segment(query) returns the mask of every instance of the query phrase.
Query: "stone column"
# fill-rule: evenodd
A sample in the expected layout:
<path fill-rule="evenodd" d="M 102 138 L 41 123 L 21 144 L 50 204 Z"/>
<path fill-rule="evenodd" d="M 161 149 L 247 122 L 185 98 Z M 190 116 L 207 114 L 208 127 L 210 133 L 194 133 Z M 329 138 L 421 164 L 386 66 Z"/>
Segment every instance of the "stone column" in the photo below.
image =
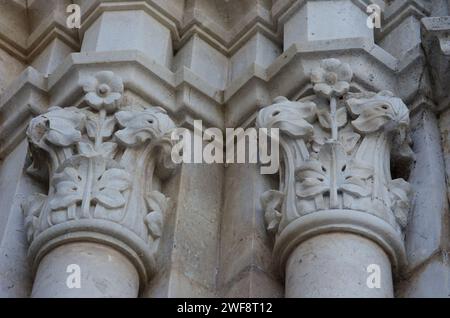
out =
<path fill-rule="evenodd" d="M 279 189 L 266 192 L 262 198 L 268 230 L 276 235 L 274 257 L 285 275 L 286 297 L 393 297 L 392 270 L 395 274 L 406 264 L 402 230 L 406 225 L 411 191 L 408 183 L 401 178 L 393 179 L 391 175 L 391 160 L 407 168 L 412 156 L 408 138 L 409 112 L 404 103 L 387 91 L 376 93 L 369 92 L 349 93 L 350 85 L 353 75 L 349 65 L 334 59 L 326 59 L 310 73 L 314 94 L 299 101 L 290 101 L 283 97 L 276 98 L 274 104 L 262 109 L 257 116 L 257 126 L 263 128 L 277 128 L 281 131 L 279 142 L 282 160 Z"/>
<path fill-rule="evenodd" d="M 49 184 L 48 193 L 32 195 L 23 205 L 27 233 L 30 244 L 29 253 L 36 274 L 32 293 L 32 297 L 136 297 L 145 286 L 155 271 L 155 256 L 161 235 L 163 218 L 169 200 L 159 191 L 161 181 L 172 169 L 170 157 L 171 143 L 170 134 L 175 125 L 163 109 L 158 107 L 127 106 L 121 103 L 124 88 L 121 78 L 109 71 L 102 71 L 80 80 L 84 96 L 83 101 L 79 107 L 51 107 L 48 112 L 33 119 L 30 124 L 27 133 L 30 144 L 30 154 L 33 162 L 28 172 L 37 178 L 44 180 Z"/>

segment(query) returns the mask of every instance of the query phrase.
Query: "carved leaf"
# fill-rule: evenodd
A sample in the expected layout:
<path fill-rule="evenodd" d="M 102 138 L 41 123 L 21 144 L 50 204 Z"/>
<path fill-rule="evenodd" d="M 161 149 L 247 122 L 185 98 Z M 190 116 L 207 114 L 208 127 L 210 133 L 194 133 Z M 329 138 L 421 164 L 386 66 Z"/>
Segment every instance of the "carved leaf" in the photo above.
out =
<path fill-rule="evenodd" d="M 149 211 L 150 211 L 144 219 L 144 221 L 147 226 L 149 234 L 154 241 L 162 236 L 163 216 L 168 206 L 168 198 L 163 194 L 157 191 L 153 191 L 147 195 L 146 201 Z"/>
<path fill-rule="evenodd" d="M 99 145 L 98 151 L 95 150 L 92 144 L 84 142 L 79 142 L 78 145 L 78 150 L 80 154 L 88 158 L 91 158 L 99 156 L 103 156 L 104 158 L 108 158 L 112 157 L 117 148 L 117 144 L 112 142 L 106 142 Z"/>
<path fill-rule="evenodd" d="M 56 192 L 54 196 L 50 202 L 50 206 L 52 210 L 58 210 L 72 205 L 81 202 L 83 197 L 84 177 L 78 170 L 72 167 L 67 167 L 60 173 L 54 175 L 53 182 Z"/>
<path fill-rule="evenodd" d="M 361 137 L 359 134 L 353 132 L 347 131 L 349 132 L 341 132 L 340 135 L 340 141 L 343 146 L 345 151 L 348 155 L 351 154 Z"/>
<path fill-rule="evenodd" d="M 59 107 L 51 107 L 47 113 L 33 119 L 30 123 L 27 133 L 28 136 L 33 143 L 41 147 L 43 146 L 42 142 L 47 141 L 57 146 L 66 147 L 71 145 L 81 140 L 81 133 L 80 131 L 84 123 L 85 117 L 79 110 L 73 107 L 63 109 Z"/>
<path fill-rule="evenodd" d="M 402 126 L 408 126 L 409 122 L 409 110 L 400 98 L 393 97 L 392 93 L 387 91 L 383 91 L 375 95 L 370 93 L 368 94 L 356 94 L 346 102 L 353 114 L 359 117 L 351 123 L 358 131 L 366 133 L 372 133 L 384 128 L 388 130 L 392 130 Z"/>
<path fill-rule="evenodd" d="M 104 138 L 108 138 L 112 136 L 116 123 L 115 117 L 111 116 L 107 117 L 102 121 L 100 121 L 98 114 L 96 114 L 89 112 L 87 121 L 86 126 L 86 130 L 88 135 L 92 140 L 98 136 Z"/>
<path fill-rule="evenodd" d="M 130 182 L 128 173 L 124 170 L 115 168 L 111 168 L 113 169 L 106 170 L 101 176 L 99 180 L 95 185 L 93 192 L 93 197 L 95 201 L 107 208 L 113 209 L 118 208 L 124 206 L 126 202 L 122 192 L 126 190 L 130 187 Z"/>
<path fill-rule="evenodd" d="M 327 129 L 331 129 L 332 125 L 332 120 L 330 112 L 328 110 L 324 110 L 319 112 L 318 113 L 318 118 L 320 123 L 323 128 Z M 347 111 L 345 107 L 340 107 L 336 112 L 336 123 L 338 128 L 340 128 L 346 125 L 347 121 Z"/>
<path fill-rule="evenodd" d="M 324 165 L 318 160 L 311 160 L 306 162 L 297 169 L 296 174 L 298 180 L 300 180 L 300 183 L 297 183 L 297 195 L 302 198 L 311 198 L 317 195 L 325 193 L 330 190 L 329 168 Z"/>
<path fill-rule="evenodd" d="M 284 195 L 281 191 L 270 190 L 266 192 L 261 196 L 261 203 L 263 208 L 265 212 L 265 219 L 268 231 L 274 234 L 278 233 L 279 224 L 281 220 L 282 215 L 281 211 L 281 207 L 284 199 Z"/>
<path fill-rule="evenodd" d="M 311 136 L 313 133 L 313 126 L 307 121 L 312 121 L 316 113 L 316 105 L 312 102 L 292 102 L 282 96 L 275 99 L 275 104 L 263 108 L 259 113 L 257 120 L 257 128 L 279 128 L 281 132 L 294 137 L 300 137 Z"/>
<path fill-rule="evenodd" d="M 410 205 L 410 200 L 412 192 L 412 188 L 411 188 L 410 184 L 403 179 L 394 179 L 389 184 L 389 188 L 391 196 L 392 206 L 394 215 L 397 221 L 402 228 L 405 228 L 407 224 L 408 216 Z"/>
<path fill-rule="evenodd" d="M 22 205 L 22 209 L 25 217 L 25 225 L 28 243 L 33 240 L 35 234 L 39 227 L 39 217 L 41 213 L 43 207 L 47 199 L 47 196 L 42 194 L 34 194 L 26 199 Z"/>
<path fill-rule="evenodd" d="M 299 182 L 296 186 L 297 195 L 302 198 L 312 198 L 320 194 L 328 193 L 331 188 L 331 181 L 333 177 L 336 181 L 337 190 L 350 194 L 356 197 L 363 197 L 368 196 L 371 192 L 371 188 L 368 181 L 373 175 L 373 168 L 353 160 L 349 160 L 345 154 L 344 149 L 339 143 L 334 144 L 335 150 L 335 157 L 332 156 L 333 148 L 332 144 L 325 144 L 320 151 L 318 160 L 310 160 L 301 165 L 296 171 L 296 177 Z M 335 160 L 336 171 L 333 173 L 333 160 Z"/>
<path fill-rule="evenodd" d="M 149 140 L 163 136 L 169 133 L 176 126 L 167 114 L 165 110 L 159 107 L 153 107 L 142 110 L 131 110 L 118 112 L 115 116 L 120 125 L 123 129 L 115 133 L 115 135 L 119 141 L 129 147 L 138 146 Z"/>

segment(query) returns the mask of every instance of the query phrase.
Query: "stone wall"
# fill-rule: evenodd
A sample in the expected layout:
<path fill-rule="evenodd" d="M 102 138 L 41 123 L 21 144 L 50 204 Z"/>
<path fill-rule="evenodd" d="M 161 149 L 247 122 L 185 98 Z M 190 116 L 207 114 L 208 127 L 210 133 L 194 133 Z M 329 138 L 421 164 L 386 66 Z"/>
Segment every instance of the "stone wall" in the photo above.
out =
<path fill-rule="evenodd" d="M 0 10 L 0 297 L 448 297 L 450 293 L 448 254 L 448 212 L 450 160 L 450 83 L 450 0 L 157 0 L 135 1 L 91 0 L 2 0 Z M 202 120 L 205 128 L 281 128 L 282 165 L 277 175 L 262 175 L 257 164 L 172 164 L 168 158 L 171 130 L 182 127 L 194 130 L 194 120 Z M 66 8 L 73 3 L 81 9 L 81 28 L 68 29 Z M 381 288 L 366 287 L 367 266 L 373 263 L 381 270 Z M 82 289 L 67 287 L 68 265 L 80 264 Z M 380 29 L 367 27 L 369 4 L 381 7 Z M 333 172 L 315 171 L 317 166 Z"/>

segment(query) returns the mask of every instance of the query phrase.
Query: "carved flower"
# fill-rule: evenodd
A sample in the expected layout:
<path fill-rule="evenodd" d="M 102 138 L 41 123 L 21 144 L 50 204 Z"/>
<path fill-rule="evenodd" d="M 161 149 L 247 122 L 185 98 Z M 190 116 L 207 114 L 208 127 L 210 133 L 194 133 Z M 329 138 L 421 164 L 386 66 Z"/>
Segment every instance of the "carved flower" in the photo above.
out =
<path fill-rule="evenodd" d="M 387 131 L 391 131 L 397 129 L 403 134 L 402 139 L 406 138 L 405 130 L 409 125 L 409 111 L 407 107 L 400 98 L 394 97 L 392 93 L 388 91 L 383 91 L 377 94 L 373 93 L 366 93 L 354 94 L 351 98 L 347 100 L 347 104 L 352 114 L 359 117 L 356 120 L 352 121 L 352 125 L 359 131 L 365 133 L 372 133 L 383 129 Z"/>
<path fill-rule="evenodd" d="M 148 208 L 150 212 L 145 216 L 144 221 L 147 227 L 150 236 L 154 241 L 160 238 L 162 234 L 163 216 L 168 206 L 168 198 L 163 194 L 157 191 L 153 191 L 148 194 L 146 200 Z"/>
<path fill-rule="evenodd" d="M 67 108 L 51 107 L 48 112 L 33 119 L 31 121 L 27 131 L 27 134 L 31 142 L 42 148 L 45 147 L 45 142 L 47 141 L 57 146 L 66 147 L 81 141 L 81 130 L 84 124 L 85 116 L 81 111 L 74 107 Z"/>
<path fill-rule="evenodd" d="M 332 156 L 332 144 L 325 144 L 322 148 L 319 154 L 319 160 L 310 160 L 301 165 L 296 171 L 297 181 L 297 195 L 302 198 L 312 198 L 318 195 L 330 192 L 333 177 L 336 181 L 337 190 L 350 194 L 356 197 L 367 197 L 371 192 L 371 188 L 368 181 L 373 175 L 373 169 L 360 162 L 351 161 L 347 162 L 347 158 L 341 145 L 335 143 L 336 151 L 336 171 L 333 171 Z"/>
<path fill-rule="evenodd" d="M 275 234 L 278 232 L 279 225 L 282 217 L 281 208 L 284 199 L 284 195 L 282 192 L 274 190 L 270 190 L 262 194 L 261 203 L 263 208 L 265 212 L 265 220 L 267 225 L 267 229 L 270 233 Z"/>
<path fill-rule="evenodd" d="M 314 120 L 316 113 L 316 104 L 312 102 L 293 102 L 284 97 L 278 97 L 274 99 L 274 104 L 263 108 L 259 113 L 257 118 L 256 125 L 259 128 L 279 128 L 281 132 L 293 137 L 300 137 L 311 136 L 313 133 L 313 126 L 308 121 L 312 122 Z"/>
<path fill-rule="evenodd" d="M 105 109 L 108 112 L 112 112 L 116 110 L 121 99 L 124 89 L 123 83 L 121 78 L 114 75 L 114 73 L 110 71 L 102 71 L 97 73 L 92 77 L 88 77 L 83 84 L 83 89 L 86 94 L 85 99 L 89 106 L 97 110 Z"/>
<path fill-rule="evenodd" d="M 56 174 L 53 179 L 53 182 L 56 192 L 53 198 L 50 202 L 50 207 L 55 210 L 66 208 L 74 204 L 78 204 L 85 200 L 85 191 L 86 187 L 92 187 L 88 195 L 91 201 L 110 209 L 119 208 L 125 205 L 125 199 L 122 193 L 130 187 L 130 182 L 128 173 L 124 170 L 119 168 L 107 168 L 104 158 L 82 158 L 81 162 L 77 168 L 71 166 L 64 168 L 62 172 Z M 90 173 L 93 168 L 93 185 L 87 184 L 88 180 L 88 174 Z M 92 168 L 89 167 L 89 161 L 91 161 Z"/>
<path fill-rule="evenodd" d="M 341 96 L 348 92 L 350 87 L 350 82 L 353 76 L 352 70 L 348 64 L 342 63 L 336 59 L 326 59 L 321 62 L 320 67 L 314 69 L 311 73 L 311 80 L 314 85 L 313 89 L 316 93 L 326 97 L 337 96 Z"/>
<path fill-rule="evenodd" d="M 133 109 L 118 112 L 115 116 L 120 126 L 125 128 L 115 133 L 115 135 L 121 143 L 129 147 L 138 146 L 149 140 L 156 138 L 160 138 L 167 134 L 176 127 L 175 125 L 165 110 L 159 107 L 153 107 L 144 109 L 132 108 Z"/>

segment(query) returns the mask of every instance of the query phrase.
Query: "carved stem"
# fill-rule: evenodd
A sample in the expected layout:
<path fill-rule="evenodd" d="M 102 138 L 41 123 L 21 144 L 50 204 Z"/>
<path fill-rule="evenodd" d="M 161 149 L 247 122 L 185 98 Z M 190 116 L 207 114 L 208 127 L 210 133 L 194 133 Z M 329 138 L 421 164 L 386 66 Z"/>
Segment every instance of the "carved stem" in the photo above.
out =
<path fill-rule="evenodd" d="M 92 159 L 88 159 L 88 167 L 86 175 L 85 192 L 84 190 L 81 209 L 82 218 L 89 218 L 90 216 L 90 210 L 91 192 L 93 180 L 94 172 L 94 166 L 93 161 Z"/>
<path fill-rule="evenodd" d="M 98 150 L 101 145 L 103 141 L 102 132 L 102 130 L 106 116 L 106 111 L 105 109 L 101 109 L 99 112 L 99 123 L 97 129 L 97 133 L 95 139 L 95 150 L 98 151 Z"/>
<path fill-rule="evenodd" d="M 338 208 L 339 206 L 337 187 L 337 177 L 338 173 L 337 168 L 337 156 L 336 145 L 338 138 L 338 128 L 337 123 L 336 112 L 337 106 L 336 97 L 332 96 L 330 102 L 331 127 L 332 134 L 331 145 L 332 149 L 331 154 L 332 158 L 331 163 L 331 168 L 330 201 L 330 208 Z"/>

